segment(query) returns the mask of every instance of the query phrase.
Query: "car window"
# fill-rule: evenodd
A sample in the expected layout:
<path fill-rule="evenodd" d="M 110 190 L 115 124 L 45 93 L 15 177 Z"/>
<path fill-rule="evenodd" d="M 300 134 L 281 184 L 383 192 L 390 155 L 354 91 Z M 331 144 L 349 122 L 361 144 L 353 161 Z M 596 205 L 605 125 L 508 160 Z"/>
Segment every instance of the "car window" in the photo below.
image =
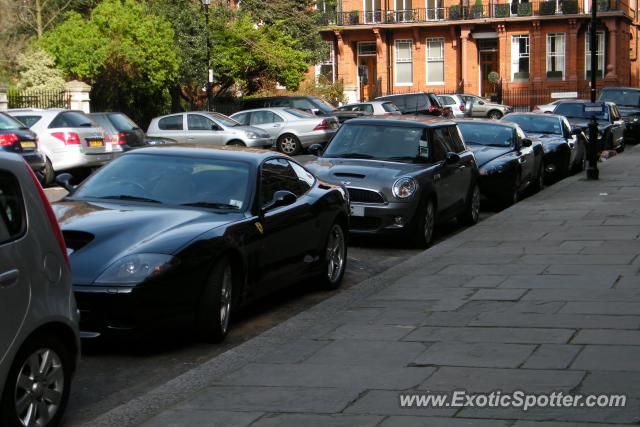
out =
<path fill-rule="evenodd" d="M 137 129 L 138 127 L 129 117 L 124 114 L 120 113 L 115 113 L 111 114 L 107 114 L 110 121 L 118 131 L 127 131 Z"/>
<path fill-rule="evenodd" d="M 0 170 L 0 244 L 2 244 L 19 238 L 24 232 L 26 226 L 24 205 L 22 200 L 21 191 L 18 181 L 13 174 Z"/>
<path fill-rule="evenodd" d="M 396 96 L 398 97 L 394 97 L 388 98 L 400 109 L 405 109 L 406 105 L 407 105 L 406 102 L 405 98 L 401 96 Z"/>
<path fill-rule="evenodd" d="M 255 111 L 251 113 L 250 125 L 259 125 L 273 123 L 282 122 L 283 120 L 282 118 L 270 111 Z"/>
<path fill-rule="evenodd" d="M 68 111 L 59 113 L 53 120 L 49 126 L 49 128 L 64 128 L 87 127 L 92 127 L 96 125 L 84 113 L 72 111 Z"/>
<path fill-rule="evenodd" d="M 187 118 L 188 130 L 206 131 L 210 131 L 218 127 L 213 121 L 208 118 L 198 114 L 188 114 Z"/>
<path fill-rule="evenodd" d="M 443 105 L 452 105 L 456 104 L 456 103 L 452 97 L 448 96 L 439 96 L 439 98 Z"/>
<path fill-rule="evenodd" d="M 16 119 L 23 123 L 28 127 L 30 128 L 38 122 L 42 117 L 43 116 L 35 115 L 21 115 L 19 116 L 15 116 Z"/>
<path fill-rule="evenodd" d="M 23 123 L 22 123 L 10 116 L 3 113 L 0 113 L 0 130 L 15 130 L 19 129 L 23 127 Z"/>
<path fill-rule="evenodd" d="M 262 165 L 260 187 L 260 206 L 264 207 L 272 201 L 276 192 L 282 190 L 291 192 L 297 196 L 300 196 L 308 190 L 309 186 L 305 182 L 301 181 L 292 166 L 290 162 L 285 159 L 280 158 L 265 161 Z"/>
<path fill-rule="evenodd" d="M 315 177 L 309 172 L 297 163 L 290 161 L 290 163 L 298 178 L 300 182 L 300 189 L 304 189 L 305 194 L 312 187 L 315 182 Z"/>
<path fill-rule="evenodd" d="M 237 126 L 240 124 L 236 120 L 229 117 L 220 113 L 214 112 L 209 112 L 207 113 L 206 113 L 208 117 L 214 120 L 217 124 L 228 127 L 232 127 Z"/>
<path fill-rule="evenodd" d="M 503 119 L 518 124 L 525 132 L 547 134 L 562 135 L 561 121 L 556 117 L 538 114 L 509 114 Z"/>
<path fill-rule="evenodd" d="M 350 105 L 342 106 L 337 109 L 340 111 L 358 111 L 359 105 L 355 104 L 357 105 Z"/>
<path fill-rule="evenodd" d="M 291 100 L 287 98 L 276 98 L 264 103 L 261 107 L 291 107 L 293 106 Z"/>
<path fill-rule="evenodd" d="M 599 113 L 599 114 L 587 112 L 584 111 L 584 103 L 576 102 L 577 103 L 567 102 L 559 103 L 553 112 L 556 114 L 571 118 L 590 118 L 594 117 L 598 120 L 602 120 L 609 121 L 609 115 L 606 108 L 604 109 L 604 113 Z"/>
<path fill-rule="evenodd" d="M 384 111 L 389 112 L 398 112 L 399 110 L 396 105 L 392 102 L 386 102 L 382 104 Z"/>
<path fill-rule="evenodd" d="M 571 128 L 566 120 L 567 119 L 561 119 L 561 122 L 563 135 L 565 135 L 565 137 L 570 137 L 571 133 Z"/>
<path fill-rule="evenodd" d="M 236 114 L 232 116 L 233 119 L 237 121 L 241 124 L 244 125 L 249 125 L 250 113 L 239 113 L 241 114 Z"/>
<path fill-rule="evenodd" d="M 315 108 L 313 104 L 308 100 L 304 98 L 299 98 L 301 99 L 293 99 L 292 102 L 292 106 L 299 109 L 306 110 L 311 110 Z"/>
<path fill-rule="evenodd" d="M 466 149 L 461 134 L 457 126 L 452 126 L 448 128 L 452 144 L 454 148 L 454 152 L 459 153 L 463 153 Z"/>
<path fill-rule="evenodd" d="M 452 152 L 457 152 L 455 146 L 451 140 L 450 131 L 449 133 L 448 127 L 438 127 L 433 130 L 433 138 L 434 142 L 437 141 L 443 145 L 447 153 Z"/>
<path fill-rule="evenodd" d="M 492 146 L 501 147 L 508 147 L 512 145 L 514 136 L 512 128 L 503 124 L 471 121 L 459 121 L 458 126 L 463 136 L 465 144 Z"/>
<path fill-rule="evenodd" d="M 165 117 L 159 120 L 158 125 L 159 129 L 164 130 L 183 130 L 183 115 L 177 115 Z"/>
<path fill-rule="evenodd" d="M 432 141 L 431 148 L 432 146 L 431 155 L 431 161 L 436 162 L 443 161 L 446 157 L 448 151 L 448 148 L 446 144 L 446 140 L 440 129 L 437 129 L 432 132 Z"/>
<path fill-rule="evenodd" d="M 636 107 L 640 107 L 640 90 L 636 89 L 606 89 L 601 92 L 599 99 L 601 101 L 607 101 L 614 102 L 617 106 Z"/>
<path fill-rule="evenodd" d="M 283 110 L 290 114 L 298 118 L 310 118 L 315 117 L 313 114 L 297 109 L 296 109 L 291 108 Z"/>
<path fill-rule="evenodd" d="M 523 130 L 518 126 L 517 128 L 516 126 L 516 134 L 520 143 L 524 138 L 525 140 L 526 136 Z"/>
<path fill-rule="evenodd" d="M 115 129 L 112 123 L 108 120 L 106 116 L 101 114 L 93 115 L 93 114 L 89 117 L 96 123 L 106 132 L 113 132 Z"/>

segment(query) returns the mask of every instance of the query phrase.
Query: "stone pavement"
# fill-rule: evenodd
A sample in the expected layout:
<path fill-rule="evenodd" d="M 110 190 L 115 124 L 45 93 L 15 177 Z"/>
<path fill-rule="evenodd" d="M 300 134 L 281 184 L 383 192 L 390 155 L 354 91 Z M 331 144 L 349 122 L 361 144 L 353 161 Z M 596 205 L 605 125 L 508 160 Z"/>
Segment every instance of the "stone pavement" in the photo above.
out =
<path fill-rule="evenodd" d="M 442 427 L 473 426 L 556 427 L 638 425 L 640 419 L 640 148 L 633 148 L 601 165 L 601 181 L 588 183 L 581 176 L 569 178 L 459 234 L 375 278 L 347 290 L 147 394 L 140 396 L 93 421 L 92 426 L 307 426 L 431 426 Z M 526 411 L 516 408 L 401 408 L 398 395 L 404 391 L 451 391 L 459 389 L 476 392 L 524 390 L 533 393 L 560 391 L 575 394 L 623 393 L 629 397 L 624 408 L 537 408 Z"/>

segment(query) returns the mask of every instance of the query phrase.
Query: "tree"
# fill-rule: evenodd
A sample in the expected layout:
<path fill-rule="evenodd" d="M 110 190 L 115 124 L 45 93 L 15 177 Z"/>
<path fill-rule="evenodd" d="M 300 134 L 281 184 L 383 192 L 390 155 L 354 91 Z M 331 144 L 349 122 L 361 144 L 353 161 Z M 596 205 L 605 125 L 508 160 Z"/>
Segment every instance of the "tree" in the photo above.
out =
<path fill-rule="evenodd" d="M 23 53 L 19 54 L 17 58 L 18 65 L 20 69 L 19 75 L 18 88 L 31 92 L 46 91 L 54 91 L 63 92 L 65 83 L 62 71 L 56 68 L 54 60 L 47 52 L 37 46 L 32 46 Z"/>
<path fill-rule="evenodd" d="M 21 0 L 12 2 L 16 17 L 19 22 L 32 33 L 35 33 L 38 38 L 42 37 L 45 31 L 53 27 L 57 22 L 63 18 L 66 12 L 87 7 L 93 4 L 95 0 Z"/>

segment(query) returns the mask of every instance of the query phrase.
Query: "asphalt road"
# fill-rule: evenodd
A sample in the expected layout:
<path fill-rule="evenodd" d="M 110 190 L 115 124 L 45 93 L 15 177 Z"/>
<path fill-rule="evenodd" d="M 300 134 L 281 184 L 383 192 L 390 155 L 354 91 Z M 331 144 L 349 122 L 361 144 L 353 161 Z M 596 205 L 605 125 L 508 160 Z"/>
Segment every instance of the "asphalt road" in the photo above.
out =
<path fill-rule="evenodd" d="M 331 296 L 387 269 L 401 261 L 418 253 L 419 249 L 407 248 L 406 241 L 391 242 L 387 239 L 352 239 L 349 249 L 347 270 L 341 290 L 330 292 L 315 288 L 312 283 L 303 283 L 282 291 L 252 305 L 237 313 L 229 335 L 223 344 L 215 345 L 199 343 L 184 331 L 163 331 L 142 341 L 121 341 L 83 342 L 82 358 L 74 381 L 64 426 L 74 426 L 90 421 L 97 416 L 158 386 L 213 357 L 242 343 Z M 435 234 L 436 243 L 464 229 L 453 222 L 440 228 Z M 64 189 L 50 188 L 46 191 L 51 201 L 64 197 Z M 482 212 L 481 220 L 490 216 L 492 212 Z"/>

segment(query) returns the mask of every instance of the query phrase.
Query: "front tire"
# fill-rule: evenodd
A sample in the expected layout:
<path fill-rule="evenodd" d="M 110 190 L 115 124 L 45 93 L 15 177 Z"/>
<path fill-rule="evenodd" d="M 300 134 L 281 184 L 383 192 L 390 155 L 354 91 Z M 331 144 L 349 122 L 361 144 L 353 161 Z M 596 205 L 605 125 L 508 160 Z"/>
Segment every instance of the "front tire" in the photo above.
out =
<path fill-rule="evenodd" d="M 321 277 L 321 282 L 323 287 L 330 290 L 337 289 L 341 285 L 346 268 L 347 258 L 346 229 L 340 223 L 336 222 L 332 226 L 327 237 L 327 241 L 323 255 L 323 260 L 322 265 L 324 266 Z"/>
<path fill-rule="evenodd" d="M 68 401 L 74 364 L 73 353 L 60 341 L 51 336 L 42 334 L 32 337 L 18 353 L 9 372 L 0 404 L 0 425 L 8 427 L 38 426 L 47 427 L 53 427 L 59 425 Z"/>
<path fill-rule="evenodd" d="M 488 114 L 487 116 L 488 118 L 497 120 L 501 119 L 503 115 L 500 111 L 496 110 L 491 110 Z"/>
<path fill-rule="evenodd" d="M 302 152 L 302 146 L 299 140 L 295 135 L 290 134 L 286 134 L 279 137 L 276 144 L 277 150 L 282 153 L 292 156 L 296 155 Z"/>
<path fill-rule="evenodd" d="M 535 181 L 532 183 L 531 188 L 531 194 L 535 194 L 539 192 L 544 188 L 545 182 L 545 171 L 544 162 L 541 162 Z"/>
<path fill-rule="evenodd" d="M 475 225 L 479 221 L 480 203 L 480 189 L 478 184 L 476 183 L 472 189 L 465 210 L 458 218 L 458 220 L 461 224 L 469 226 Z"/>
<path fill-rule="evenodd" d="M 214 267 L 207 281 L 199 306 L 196 323 L 196 328 L 201 339 L 207 342 L 215 343 L 223 341 L 229 332 L 229 326 L 233 307 L 234 289 L 234 280 L 233 269 L 229 259 L 225 257 L 219 260 Z"/>
<path fill-rule="evenodd" d="M 52 165 L 48 157 L 45 161 L 45 166 L 43 170 L 37 173 L 37 177 L 41 184 L 44 189 L 54 183 L 55 177 L 55 173 L 53 169 Z"/>
<path fill-rule="evenodd" d="M 416 245 L 421 248 L 428 248 L 432 242 L 436 219 L 436 211 L 434 202 L 430 199 L 418 212 L 416 227 L 414 231 L 413 240 Z"/>

